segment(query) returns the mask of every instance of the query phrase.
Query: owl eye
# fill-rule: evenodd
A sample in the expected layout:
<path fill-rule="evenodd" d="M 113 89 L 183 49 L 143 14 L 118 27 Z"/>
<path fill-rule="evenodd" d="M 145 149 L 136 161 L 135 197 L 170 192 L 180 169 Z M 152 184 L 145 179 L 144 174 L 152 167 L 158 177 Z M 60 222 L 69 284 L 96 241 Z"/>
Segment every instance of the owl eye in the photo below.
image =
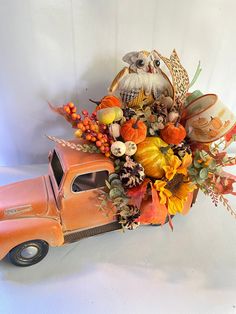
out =
<path fill-rule="evenodd" d="M 160 65 L 160 60 L 154 60 L 154 65 L 157 69 Z"/>
<path fill-rule="evenodd" d="M 145 64 L 143 59 L 138 59 L 138 61 L 137 59 L 135 63 L 138 68 L 140 68 L 144 67 Z"/>

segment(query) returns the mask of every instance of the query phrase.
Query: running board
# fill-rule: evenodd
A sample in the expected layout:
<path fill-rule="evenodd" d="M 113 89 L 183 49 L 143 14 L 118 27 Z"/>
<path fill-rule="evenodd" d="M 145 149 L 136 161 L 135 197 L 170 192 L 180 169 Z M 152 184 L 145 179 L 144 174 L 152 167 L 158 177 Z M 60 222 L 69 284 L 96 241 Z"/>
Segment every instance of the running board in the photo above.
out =
<path fill-rule="evenodd" d="M 77 241 L 81 239 L 108 232 L 120 229 L 122 228 L 121 224 L 116 221 L 105 225 L 99 226 L 84 230 L 73 232 L 64 235 L 64 244 L 68 243 L 72 243 Z"/>

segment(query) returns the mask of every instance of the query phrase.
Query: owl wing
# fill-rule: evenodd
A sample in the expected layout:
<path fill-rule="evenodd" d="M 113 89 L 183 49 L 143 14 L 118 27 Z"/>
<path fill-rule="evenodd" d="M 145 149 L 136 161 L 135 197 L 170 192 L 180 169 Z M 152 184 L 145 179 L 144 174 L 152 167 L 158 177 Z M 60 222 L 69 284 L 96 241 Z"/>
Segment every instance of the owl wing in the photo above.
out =
<path fill-rule="evenodd" d="M 112 82 L 108 90 L 109 93 L 114 93 L 116 90 L 118 86 L 119 82 L 123 77 L 129 73 L 129 69 L 128 67 L 124 67 L 116 76 Z"/>
<path fill-rule="evenodd" d="M 126 88 L 119 89 L 119 83 L 126 75 L 130 73 L 129 69 L 128 67 L 124 67 L 116 76 L 108 89 L 109 93 L 115 94 L 116 90 L 117 91 L 120 98 L 121 98 L 122 102 L 124 105 L 128 105 L 130 107 L 135 107 L 139 105 L 141 106 L 146 103 L 150 101 L 150 96 L 146 96 L 143 90 L 142 89 L 132 88 L 130 86 L 126 86 Z"/>

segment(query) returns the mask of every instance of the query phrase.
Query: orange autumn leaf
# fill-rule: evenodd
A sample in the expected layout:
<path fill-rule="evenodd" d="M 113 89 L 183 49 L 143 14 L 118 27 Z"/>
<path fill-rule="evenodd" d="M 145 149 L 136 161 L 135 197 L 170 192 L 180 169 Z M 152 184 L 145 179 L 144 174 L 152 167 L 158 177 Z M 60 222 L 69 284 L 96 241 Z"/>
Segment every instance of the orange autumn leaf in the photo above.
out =
<path fill-rule="evenodd" d="M 162 226 L 166 221 L 166 220 L 168 213 L 167 208 L 165 205 L 161 204 L 160 203 L 159 197 L 157 192 L 155 188 L 152 187 L 152 209 L 154 214 L 153 217 L 152 223 L 160 223 Z"/>
<path fill-rule="evenodd" d="M 165 205 L 160 204 L 159 197 L 157 191 L 153 188 L 151 183 L 152 191 L 152 202 L 148 202 L 147 206 L 143 206 L 140 217 L 137 220 L 138 222 L 143 223 L 161 224 L 162 226 L 166 221 L 166 219 L 168 214 L 167 209 Z"/>
<path fill-rule="evenodd" d="M 138 209 L 140 209 L 142 201 L 146 192 L 148 183 L 151 182 L 149 181 L 151 180 L 146 178 L 141 185 L 138 186 L 133 188 L 129 189 L 127 193 L 128 197 L 132 198 L 131 199 L 131 203 L 136 206 L 137 206 Z"/>

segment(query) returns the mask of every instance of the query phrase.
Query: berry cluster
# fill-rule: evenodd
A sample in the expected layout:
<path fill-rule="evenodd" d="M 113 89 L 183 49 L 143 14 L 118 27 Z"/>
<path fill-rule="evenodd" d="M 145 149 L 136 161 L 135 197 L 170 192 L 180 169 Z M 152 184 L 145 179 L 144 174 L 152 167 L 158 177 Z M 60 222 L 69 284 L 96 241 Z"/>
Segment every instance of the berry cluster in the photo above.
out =
<path fill-rule="evenodd" d="M 110 147 L 113 142 L 113 140 L 109 133 L 108 127 L 104 124 L 99 123 L 96 116 L 96 111 L 89 115 L 88 110 L 82 110 L 81 114 L 77 114 L 77 109 L 75 105 L 71 102 L 66 105 L 63 108 L 65 114 L 67 119 L 77 131 L 75 133 L 76 137 L 85 139 L 88 141 L 93 142 L 106 157 L 110 157 Z"/>
<path fill-rule="evenodd" d="M 77 109 L 75 105 L 73 104 L 75 103 L 69 102 L 68 104 L 63 106 L 63 109 L 66 115 L 68 120 L 73 120 L 70 122 L 74 121 L 82 119 L 80 118 L 82 117 L 78 114 L 77 113 Z"/>

